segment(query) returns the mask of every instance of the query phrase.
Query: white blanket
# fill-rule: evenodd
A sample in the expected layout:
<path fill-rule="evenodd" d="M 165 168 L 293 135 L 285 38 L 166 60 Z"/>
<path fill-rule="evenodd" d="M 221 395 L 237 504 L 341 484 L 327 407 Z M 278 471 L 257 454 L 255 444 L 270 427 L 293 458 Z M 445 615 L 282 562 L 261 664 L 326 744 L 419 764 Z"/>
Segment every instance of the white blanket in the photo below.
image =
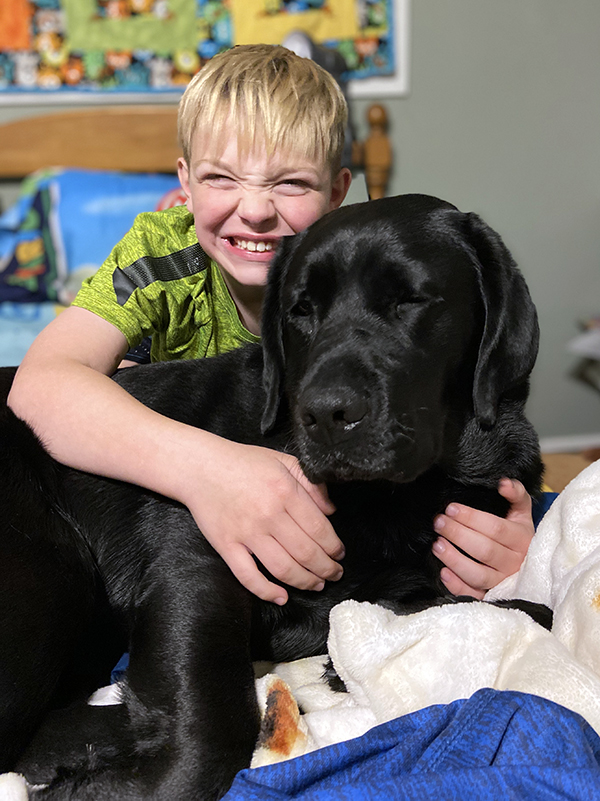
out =
<path fill-rule="evenodd" d="M 579 475 L 556 500 L 539 527 L 520 572 L 489 592 L 487 599 L 516 597 L 546 604 L 554 610 L 554 624 L 551 634 L 537 625 L 524 613 L 478 603 L 435 607 L 416 614 L 400 617 L 378 606 L 347 600 L 332 610 L 329 649 L 336 670 L 348 688 L 348 694 L 332 693 L 322 680 L 323 656 L 280 665 L 257 681 L 258 697 L 266 717 L 262 737 L 254 755 L 253 766 L 271 763 L 358 736 L 378 724 L 429 705 L 447 703 L 466 697 L 484 687 L 528 692 L 550 699 L 582 715 L 600 734 L 600 460 Z M 26 798 L 24 783 L 13 774 L 0 777 L 0 801 L 20 801 Z M 118 689 L 108 688 L 96 694 L 92 703 L 118 703 Z"/>
<path fill-rule="evenodd" d="M 268 705 L 273 716 L 274 698 L 281 702 L 283 678 L 305 715 L 291 716 L 289 698 L 282 706 L 286 737 L 275 743 L 265 738 L 254 757 L 253 765 L 266 764 L 360 735 L 373 726 L 424 707 L 465 698 L 483 687 L 527 692 L 552 700 L 582 715 L 600 734 L 600 460 L 585 470 L 558 497 L 540 525 L 521 570 L 488 593 L 487 599 L 518 598 L 544 603 L 554 609 L 553 633 L 543 630 L 524 613 L 478 603 L 437 607 L 401 618 L 380 607 L 366 603 L 344 602 L 332 611 L 329 649 L 335 668 L 349 691 L 347 695 L 330 693 L 321 680 L 323 658 L 313 658 L 275 667 L 274 674 L 256 682 L 263 709 L 270 690 L 276 689 Z"/>

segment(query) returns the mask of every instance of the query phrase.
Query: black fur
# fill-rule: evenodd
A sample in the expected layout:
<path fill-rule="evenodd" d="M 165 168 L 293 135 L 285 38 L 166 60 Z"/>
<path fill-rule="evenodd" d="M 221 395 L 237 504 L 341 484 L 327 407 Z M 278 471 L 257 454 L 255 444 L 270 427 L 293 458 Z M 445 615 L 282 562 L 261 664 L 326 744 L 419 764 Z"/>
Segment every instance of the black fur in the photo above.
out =
<path fill-rule="evenodd" d="M 267 445 L 296 454 L 311 480 L 326 481 L 337 510 L 331 520 L 346 549 L 343 578 L 318 593 L 289 589 L 290 600 L 283 608 L 258 600 L 242 587 L 198 531 L 185 508 L 140 488 L 60 467 L 45 453 L 29 429 L 4 406 L 0 414 L 0 552 L 2 559 L 0 646 L 0 769 L 23 768 L 33 780 L 55 780 L 39 797 L 58 799 L 216 799 L 227 790 L 237 770 L 248 765 L 260 725 L 251 660 L 288 660 L 325 652 L 330 608 L 345 598 L 379 602 L 402 614 L 451 601 L 439 580 L 439 564 L 432 558 L 433 518 L 452 500 L 504 515 L 508 506 L 495 489 L 502 476 L 519 478 L 533 495 L 539 491 L 541 468 L 537 439 L 523 412 L 538 339 L 536 315 L 524 281 L 499 237 L 477 217 L 436 199 L 415 194 L 336 210 L 300 235 L 283 242 L 273 265 L 263 312 L 263 342 L 214 359 L 164 363 L 122 371 L 114 379 L 143 402 L 163 414 L 241 442 Z M 39 724 L 46 709 L 68 705 L 106 679 L 117 654 L 128 647 L 131 659 L 125 690 L 126 709 L 112 713 L 76 706 Z M 0 393 L 5 400 L 14 370 L 0 370 Z"/>

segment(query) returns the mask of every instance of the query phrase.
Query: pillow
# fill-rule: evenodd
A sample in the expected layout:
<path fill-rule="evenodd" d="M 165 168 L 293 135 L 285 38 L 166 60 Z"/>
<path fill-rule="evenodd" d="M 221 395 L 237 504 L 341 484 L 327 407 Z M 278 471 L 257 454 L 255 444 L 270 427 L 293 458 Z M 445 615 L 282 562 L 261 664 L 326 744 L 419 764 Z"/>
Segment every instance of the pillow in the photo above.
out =
<path fill-rule="evenodd" d="M 47 170 L 29 177 L 23 182 L 18 201 L 0 217 L 0 300 L 17 302 L 56 299 L 58 286 L 67 271 L 56 241 L 61 241 L 55 229 L 55 189 L 52 185 L 53 171 Z"/>
<path fill-rule="evenodd" d="M 138 213 L 154 210 L 164 194 L 180 186 L 175 175 L 142 174 L 55 168 L 35 173 L 24 181 L 18 201 L 0 219 L 0 301 L 33 302 L 48 300 L 70 303 L 84 278 L 94 273 L 116 244 L 129 229 Z"/>

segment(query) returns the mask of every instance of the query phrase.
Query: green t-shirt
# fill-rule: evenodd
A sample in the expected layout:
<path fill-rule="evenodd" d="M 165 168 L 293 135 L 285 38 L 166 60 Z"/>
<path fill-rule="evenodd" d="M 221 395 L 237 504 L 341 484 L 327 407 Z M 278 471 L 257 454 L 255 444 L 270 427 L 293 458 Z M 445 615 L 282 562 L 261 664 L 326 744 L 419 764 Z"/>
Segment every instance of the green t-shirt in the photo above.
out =
<path fill-rule="evenodd" d="M 143 213 L 137 217 L 131 229 L 117 245 L 95 275 L 85 281 L 72 304 L 89 310 L 116 326 L 125 336 L 131 349 L 139 344 L 144 337 L 152 336 L 151 361 L 204 357 L 226 352 L 249 342 L 259 342 L 260 338 L 244 328 L 217 264 L 206 255 L 199 244 L 195 232 L 193 215 L 183 205 L 163 211 Z"/>

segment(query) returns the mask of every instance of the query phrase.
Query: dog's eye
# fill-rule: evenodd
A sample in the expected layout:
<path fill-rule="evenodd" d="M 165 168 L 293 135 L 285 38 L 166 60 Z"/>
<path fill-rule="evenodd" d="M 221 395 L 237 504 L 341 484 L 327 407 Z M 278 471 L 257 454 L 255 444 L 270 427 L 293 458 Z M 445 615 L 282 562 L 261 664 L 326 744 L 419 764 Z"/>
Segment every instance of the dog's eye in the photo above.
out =
<path fill-rule="evenodd" d="M 394 311 L 397 316 L 401 316 L 403 314 L 412 307 L 420 304 L 424 302 L 424 300 L 421 296 L 414 295 L 404 297 L 395 303 Z"/>
<path fill-rule="evenodd" d="M 310 301 L 305 298 L 300 298 L 296 303 L 291 310 L 291 315 L 299 317 L 305 317 L 310 316 L 313 312 L 313 307 Z"/>

